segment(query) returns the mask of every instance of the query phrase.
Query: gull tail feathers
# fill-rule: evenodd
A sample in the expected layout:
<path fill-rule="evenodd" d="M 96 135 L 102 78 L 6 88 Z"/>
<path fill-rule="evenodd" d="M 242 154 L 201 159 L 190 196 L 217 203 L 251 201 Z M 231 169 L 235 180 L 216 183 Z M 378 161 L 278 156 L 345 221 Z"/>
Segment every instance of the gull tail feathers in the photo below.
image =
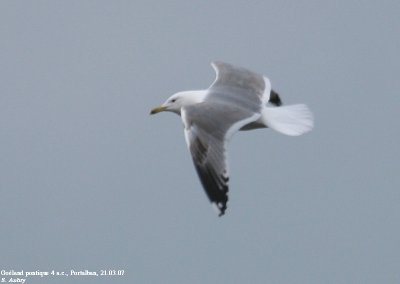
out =
<path fill-rule="evenodd" d="M 291 105 L 276 107 L 266 107 L 263 111 L 262 118 L 266 126 L 276 131 L 286 135 L 293 136 L 298 136 L 310 131 L 311 131 L 314 125 L 313 115 L 308 107 L 304 104 L 297 104 L 295 105 Z"/>

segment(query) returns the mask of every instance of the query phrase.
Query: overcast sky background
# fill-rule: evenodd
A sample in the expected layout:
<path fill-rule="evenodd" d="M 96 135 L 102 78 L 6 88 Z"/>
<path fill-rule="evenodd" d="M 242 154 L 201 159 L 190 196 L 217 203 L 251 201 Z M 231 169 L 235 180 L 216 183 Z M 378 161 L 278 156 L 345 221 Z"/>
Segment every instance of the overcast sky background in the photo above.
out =
<path fill-rule="evenodd" d="M 29 270 L 77 270 L 124 269 L 127 275 L 119 278 L 37 279 L 28 283 L 384 283 L 400 283 L 400 128 L 399 123 L 400 91 L 400 1 L 179 1 L 0 1 L 0 226 L 0 269 Z M 185 144 L 180 117 L 168 113 L 149 117 L 149 110 L 177 91 L 208 88 L 215 76 L 210 64 L 212 60 L 226 61 L 267 75 L 285 103 L 307 103 L 314 112 L 316 127 L 310 134 L 295 138 L 264 130 L 237 133 L 229 146 L 231 176 L 229 209 L 224 217 L 218 218 L 201 187 Z"/>

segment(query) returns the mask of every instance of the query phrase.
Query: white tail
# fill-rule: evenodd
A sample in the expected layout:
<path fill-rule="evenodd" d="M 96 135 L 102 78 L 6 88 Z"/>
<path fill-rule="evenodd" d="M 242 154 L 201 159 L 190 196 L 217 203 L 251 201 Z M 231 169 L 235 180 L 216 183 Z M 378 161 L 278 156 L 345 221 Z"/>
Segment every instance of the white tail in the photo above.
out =
<path fill-rule="evenodd" d="M 314 124 L 313 120 L 313 116 L 311 112 L 307 106 L 303 104 L 299 104 L 295 105 L 292 105 L 276 107 L 267 107 L 263 109 L 262 115 L 262 119 L 265 125 L 270 128 L 283 134 L 292 136 L 296 136 L 301 135 L 312 130 Z"/>

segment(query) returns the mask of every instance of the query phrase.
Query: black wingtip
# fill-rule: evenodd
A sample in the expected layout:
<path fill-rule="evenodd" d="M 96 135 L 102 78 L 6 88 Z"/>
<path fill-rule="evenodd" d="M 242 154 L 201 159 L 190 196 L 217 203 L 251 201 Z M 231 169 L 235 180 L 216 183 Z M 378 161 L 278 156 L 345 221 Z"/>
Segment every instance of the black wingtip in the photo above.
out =
<path fill-rule="evenodd" d="M 220 217 L 224 216 L 226 208 L 226 206 L 223 208 L 222 208 L 218 206 L 219 212 L 218 217 Z"/>
<path fill-rule="evenodd" d="M 276 106 L 281 106 L 282 104 L 282 102 L 278 94 L 278 93 L 273 90 L 271 90 L 269 101 L 269 103 L 270 103 Z"/>
<path fill-rule="evenodd" d="M 224 215 L 227 208 L 227 200 L 223 202 L 220 202 L 216 203 L 216 207 L 218 208 L 219 212 L 218 217 L 222 217 Z"/>

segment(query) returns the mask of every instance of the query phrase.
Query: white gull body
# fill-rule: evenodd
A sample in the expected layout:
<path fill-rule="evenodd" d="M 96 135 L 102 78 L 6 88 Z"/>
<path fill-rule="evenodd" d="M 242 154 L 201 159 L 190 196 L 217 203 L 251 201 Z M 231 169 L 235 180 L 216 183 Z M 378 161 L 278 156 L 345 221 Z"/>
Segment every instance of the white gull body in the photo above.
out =
<path fill-rule="evenodd" d="M 162 105 L 152 110 L 150 114 L 166 111 L 174 112 L 181 116 L 184 126 L 185 138 L 197 172 L 204 189 L 209 199 L 217 208 L 220 216 L 224 214 L 227 207 L 229 173 L 226 154 L 226 146 L 233 134 L 240 130 L 248 130 L 267 127 L 286 135 L 297 136 L 310 131 L 313 127 L 313 115 L 307 106 L 302 104 L 283 106 L 277 93 L 271 90 L 270 79 L 241 67 L 237 67 L 223 62 L 213 62 L 212 66 L 216 72 L 216 78 L 212 85 L 206 90 L 179 92 L 173 95 Z"/>

